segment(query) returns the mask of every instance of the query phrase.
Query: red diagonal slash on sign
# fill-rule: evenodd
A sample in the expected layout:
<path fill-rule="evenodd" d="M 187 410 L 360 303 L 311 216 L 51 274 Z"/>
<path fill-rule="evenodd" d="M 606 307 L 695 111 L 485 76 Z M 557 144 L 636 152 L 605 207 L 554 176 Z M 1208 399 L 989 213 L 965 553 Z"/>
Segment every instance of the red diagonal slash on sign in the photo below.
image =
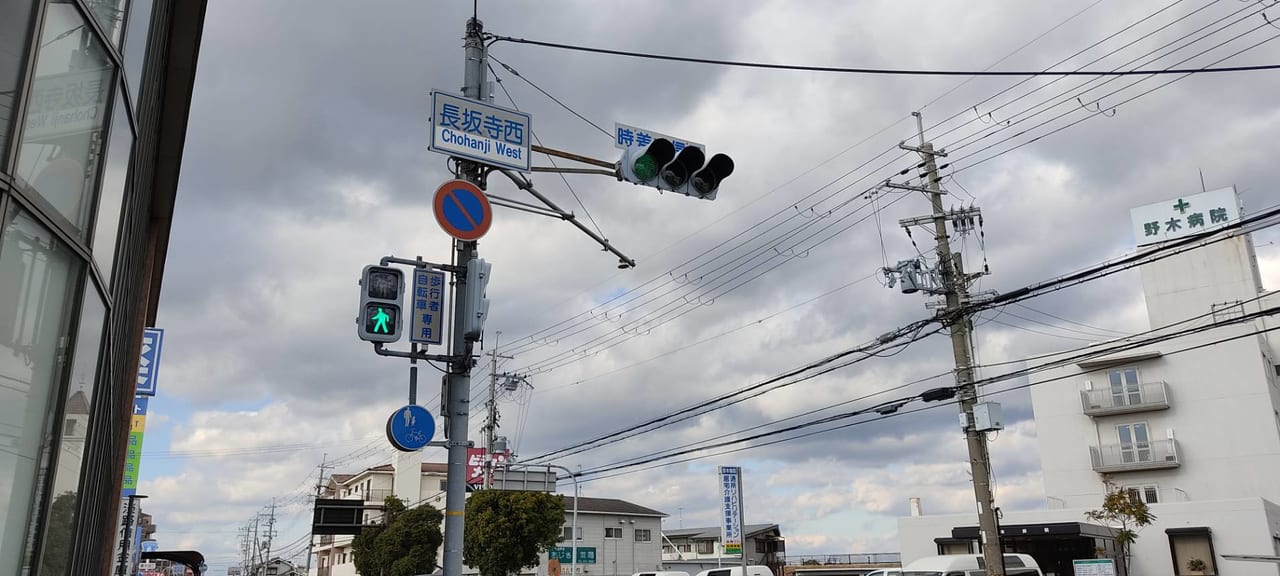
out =
<path fill-rule="evenodd" d="M 453 190 L 448 190 L 445 194 L 446 201 L 453 201 L 457 206 L 459 210 L 471 225 L 473 230 L 478 228 L 479 226 L 468 210 L 456 196 Z"/>

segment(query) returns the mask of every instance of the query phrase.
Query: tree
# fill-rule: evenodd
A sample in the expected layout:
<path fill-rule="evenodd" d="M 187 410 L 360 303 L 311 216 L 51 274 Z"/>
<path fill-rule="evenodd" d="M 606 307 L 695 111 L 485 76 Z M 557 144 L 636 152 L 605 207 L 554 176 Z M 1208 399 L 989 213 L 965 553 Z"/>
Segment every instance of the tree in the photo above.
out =
<path fill-rule="evenodd" d="M 1101 509 L 1086 512 L 1085 516 L 1091 520 L 1105 523 L 1112 530 L 1117 548 L 1117 552 L 1125 575 L 1129 574 L 1131 546 L 1136 540 L 1140 529 L 1151 524 L 1156 518 L 1136 490 L 1122 489 L 1107 481 L 1106 486 L 1107 490 Z M 1114 527 L 1118 524 L 1119 528 Z"/>
<path fill-rule="evenodd" d="M 564 506 L 561 496 L 539 492 L 486 490 L 471 494 L 466 504 L 463 556 L 465 564 L 479 569 L 481 576 L 506 576 L 537 565 L 542 554 L 550 550 L 561 540 L 564 521 Z"/>
<path fill-rule="evenodd" d="M 51 505 L 47 524 L 45 549 L 42 559 L 42 573 L 57 574 L 65 574 L 70 551 L 77 496 L 76 492 L 68 491 L 57 496 Z"/>
<path fill-rule="evenodd" d="M 373 576 L 414 576 L 433 572 L 437 568 L 438 550 L 442 542 L 441 523 L 443 517 L 440 511 L 429 505 L 421 505 L 414 508 L 407 508 L 402 501 L 394 496 L 389 496 L 384 501 L 384 515 L 382 525 L 365 527 L 352 543 L 356 570 L 361 574 Z"/>

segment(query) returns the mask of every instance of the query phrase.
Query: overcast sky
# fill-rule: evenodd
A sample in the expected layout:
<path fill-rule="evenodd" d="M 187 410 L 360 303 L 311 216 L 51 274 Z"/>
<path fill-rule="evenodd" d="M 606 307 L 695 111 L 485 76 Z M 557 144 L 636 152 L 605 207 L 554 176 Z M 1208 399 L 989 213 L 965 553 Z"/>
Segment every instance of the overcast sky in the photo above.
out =
<path fill-rule="evenodd" d="M 640 263 L 630 271 L 567 223 L 501 208 L 479 250 L 494 265 L 485 348 L 515 354 L 499 371 L 534 371 L 527 389 L 502 400 L 501 432 L 524 457 L 560 448 L 737 388 L 857 344 L 929 314 L 925 298 L 885 288 L 879 267 L 931 250 L 929 234 L 906 235 L 896 222 L 929 211 L 926 197 L 872 188 L 918 160 L 895 147 L 916 137 L 911 111 L 922 110 L 928 138 L 947 150 L 947 204 L 982 207 L 983 231 L 958 242 L 969 268 L 991 267 L 975 290 L 1007 290 L 1133 250 L 1128 208 L 1200 191 L 1236 185 L 1247 212 L 1277 204 L 1272 168 L 1280 78 L 1270 72 L 1197 75 L 1147 93 L 1175 77 L 994 78 L 874 76 L 746 69 L 567 52 L 499 42 L 490 54 L 606 130 L 621 122 L 691 139 L 733 157 L 738 167 L 711 203 L 593 176 L 573 176 L 535 175 L 536 186 Z M 162 382 L 148 421 L 141 484 L 163 548 L 200 548 L 216 574 L 238 559 L 237 527 L 274 498 L 284 503 L 277 545 L 300 541 L 310 516 L 303 500 L 324 454 L 347 474 L 391 460 L 382 432 L 386 417 L 406 400 L 406 362 L 375 356 L 354 330 L 360 268 L 387 255 L 448 261 L 450 241 L 430 216 L 430 194 L 449 176 L 445 157 L 428 151 L 430 90 L 457 91 L 462 82 L 464 26 L 471 2 L 222 1 L 208 8 L 158 326 L 167 330 Z M 478 15 L 494 34 L 617 49 L 735 60 L 856 67 L 1000 70 L 1201 67 L 1278 34 L 1260 15 L 1261 5 L 1231 1 L 753 2 L 482 1 Z M 744 465 L 747 521 L 780 523 L 791 554 L 897 551 L 896 517 L 906 514 L 908 497 L 921 496 L 926 513 L 971 511 L 972 495 L 954 408 L 943 408 L 755 449 L 585 483 L 584 495 L 624 499 L 668 513 L 667 527 L 715 525 L 715 465 Z M 937 334 L 890 358 L 879 358 L 624 442 L 556 460 L 585 469 L 762 424 L 947 371 L 952 363 L 946 337 Z M 1130 271 L 978 320 L 977 355 L 981 364 L 1011 360 L 1147 328 L 1137 273 Z M 1001 394 L 1010 422 L 991 445 L 1001 507 L 1020 510 L 1045 506 L 1029 396 Z M 608 160 L 618 157 L 612 140 L 496 64 L 495 103 L 528 111 L 544 144 Z M 1278 235 L 1255 235 L 1268 287 L 1280 285 Z M 1280 61 L 1280 41 L 1231 57 L 1224 65 Z M 438 413 L 438 377 L 425 366 L 420 400 Z M 528 201 L 511 183 L 495 176 L 489 192 Z M 949 383 L 946 378 L 920 383 L 907 392 Z"/>

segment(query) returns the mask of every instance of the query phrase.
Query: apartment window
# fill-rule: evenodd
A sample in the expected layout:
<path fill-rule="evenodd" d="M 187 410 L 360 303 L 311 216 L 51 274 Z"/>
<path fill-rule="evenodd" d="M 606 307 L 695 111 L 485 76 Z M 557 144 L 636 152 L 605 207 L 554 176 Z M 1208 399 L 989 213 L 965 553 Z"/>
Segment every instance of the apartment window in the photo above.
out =
<path fill-rule="evenodd" d="M 567 526 L 563 527 L 561 541 L 566 541 L 572 539 L 572 533 L 573 527 Z M 577 540 L 583 540 L 583 528 L 578 526 L 577 531 Z"/>
<path fill-rule="evenodd" d="M 76 420 L 71 418 L 65 419 L 63 433 L 64 437 L 70 436 L 74 436 L 76 431 Z"/>
<path fill-rule="evenodd" d="M 1129 486 L 1124 489 L 1146 504 L 1155 504 L 1159 503 L 1159 490 L 1157 485 L 1143 485 L 1139 486 Z"/>
<path fill-rule="evenodd" d="M 697 541 L 697 554 L 710 554 L 714 553 L 714 546 L 715 542 L 710 540 L 703 541 Z"/>
<path fill-rule="evenodd" d="M 605 527 L 605 539 L 622 539 L 622 528 L 613 528 Z"/>
<path fill-rule="evenodd" d="M 439 480 L 439 489 L 442 493 L 443 492 L 447 491 L 447 480 L 443 479 Z"/>
<path fill-rule="evenodd" d="M 1152 461 L 1152 455 L 1148 427 L 1145 422 L 1124 424 L 1116 426 L 1119 439 L 1121 458 L 1123 463 L 1148 462 Z"/>
<path fill-rule="evenodd" d="M 1110 388 L 1114 405 L 1119 406 L 1142 404 L 1142 396 L 1137 367 L 1129 367 L 1110 371 L 1109 374 Z"/>
<path fill-rule="evenodd" d="M 648 529 L 634 529 L 634 541 L 639 542 L 651 542 L 651 531 Z"/>
<path fill-rule="evenodd" d="M 677 547 L 678 550 L 683 553 L 692 553 L 692 544 L 678 544 Z"/>

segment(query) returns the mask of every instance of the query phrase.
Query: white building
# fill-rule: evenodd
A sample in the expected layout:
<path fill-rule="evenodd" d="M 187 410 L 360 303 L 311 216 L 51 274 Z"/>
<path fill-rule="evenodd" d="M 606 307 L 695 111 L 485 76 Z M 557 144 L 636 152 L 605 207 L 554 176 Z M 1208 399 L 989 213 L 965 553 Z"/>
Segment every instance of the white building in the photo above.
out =
<path fill-rule="evenodd" d="M 1071 574 L 1070 559 L 1114 555 L 1112 530 L 1085 521 L 1084 512 L 1100 507 L 1108 483 L 1138 492 L 1158 519 L 1141 531 L 1132 551 L 1131 574 L 1176 574 L 1277 575 L 1277 565 L 1225 559 L 1224 555 L 1280 555 L 1280 435 L 1280 333 L 1247 334 L 1280 326 L 1276 316 L 1271 316 L 1104 356 L 1074 359 L 1069 365 L 1031 375 L 1031 392 L 1048 510 L 1006 513 L 1001 525 L 1006 550 L 1033 553 L 1048 573 Z M 1264 293 L 1251 239 L 1241 235 L 1139 267 L 1150 325 L 1158 335 L 1280 306 L 1280 292 Z M 900 518 L 899 527 L 903 564 L 921 556 L 979 550 L 975 515 Z M 1236 221 L 1236 191 L 1229 189 L 1179 198 L 1134 210 L 1136 238 L 1184 236 L 1168 220 L 1189 224 L 1194 213 L 1205 219 Z M 1193 558 L 1204 561 L 1207 571 L 1191 571 L 1186 567 Z M 1087 351 L 1076 350 L 1058 357 L 1075 357 Z M 1049 359 L 1028 360 L 1029 367 Z"/>
<path fill-rule="evenodd" d="M 661 523 L 664 513 L 621 500 L 583 497 L 578 499 L 577 528 L 577 574 L 603 576 L 629 575 L 637 571 L 659 569 L 662 563 L 661 544 Z M 445 503 L 447 463 L 421 462 L 421 453 L 398 453 L 393 463 L 370 468 L 355 474 L 333 474 L 325 490 L 324 498 L 354 499 L 366 502 L 363 524 L 378 523 L 381 515 L 373 506 L 393 494 L 407 504 L 424 503 L 443 510 Z M 357 576 L 352 549 L 353 536 L 317 536 L 316 557 L 313 569 L 315 576 Z M 562 572 L 569 575 L 574 542 L 569 540 L 573 521 L 574 498 L 564 496 L 565 519 L 562 541 L 557 549 L 542 559 L 538 566 L 521 573 L 527 575 L 548 576 L 546 566 L 550 556 L 562 560 Z M 524 472 L 513 472 L 506 480 L 511 486 L 523 486 Z M 463 573 L 478 574 L 476 569 L 464 565 Z M 531 472 L 531 481 L 535 486 L 541 477 Z M 443 547 L 438 553 L 437 562 L 443 562 Z"/>
<path fill-rule="evenodd" d="M 577 526 L 577 554 L 576 573 L 600 576 L 629 575 L 639 571 L 660 570 L 662 565 L 661 522 L 667 514 L 622 500 L 601 498 L 579 497 L 578 501 Z M 574 542 L 570 540 L 574 497 L 563 496 L 566 517 L 561 544 L 548 555 L 559 559 L 563 574 L 571 574 Z M 547 558 L 543 558 L 538 567 L 525 573 L 547 576 Z"/>
<path fill-rule="evenodd" d="M 447 471 L 447 463 L 421 462 L 421 452 L 397 454 L 395 463 L 370 468 L 355 474 L 332 474 L 322 497 L 361 500 L 371 505 L 380 504 L 387 496 L 394 495 L 407 504 L 426 503 L 439 508 L 444 506 Z M 357 576 L 351 546 L 354 536 L 316 536 L 314 571 L 317 576 Z M 366 510 L 363 521 L 366 525 L 375 522 L 381 514 L 374 510 Z"/>
<path fill-rule="evenodd" d="M 663 534 L 663 565 L 666 570 L 684 571 L 693 574 L 703 570 L 725 566 L 740 566 L 741 555 L 725 555 L 722 546 L 720 527 L 665 530 Z M 782 556 L 785 552 L 785 543 L 778 524 L 749 524 L 744 527 L 743 533 L 746 538 L 745 546 L 748 556 L 748 563 L 752 565 L 765 565 L 775 568 L 775 574 L 781 574 Z"/>

